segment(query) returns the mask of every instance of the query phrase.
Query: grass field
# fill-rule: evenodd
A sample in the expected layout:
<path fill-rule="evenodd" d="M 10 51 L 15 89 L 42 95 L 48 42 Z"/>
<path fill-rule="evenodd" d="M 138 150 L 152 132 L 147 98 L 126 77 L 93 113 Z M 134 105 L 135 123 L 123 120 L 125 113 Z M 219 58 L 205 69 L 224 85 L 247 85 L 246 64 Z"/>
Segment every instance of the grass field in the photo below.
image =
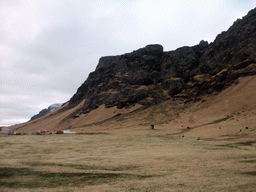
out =
<path fill-rule="evenodd" d="M 188 139 L 188 138 L 162 136 L 158 135 L 157 131 L 153 130 L 140 135 L 122 134 L 75 134 L 53 135 L 29 135 L 0 137 L 0 191 L 255 191 L 256 187 L 256 142 L 238 142 Z"/>
<path fill-rule="evenodd" d="M 232 86 L 215 96 L 204 96 L 204 102 L 200 101 L 186 104 L 181 101 L 170 100 L 143 110 L 138 110 L 140 106 L 135 106 L 128 109 L 106 108 L 102 106 L 87 114 L 82 114 L 77 118 L 65 118 L 73 116 L 75 111 L 82 107 L 83 103 L 69 110 L 56 112 L 37 120 L 12 126 L 11 130 L 23 133 L 32 133 L 45 128 L 52 130 L 61 129 L 74 131 L 81 134 L 43 135 L 19 135 L 0 137 L 0 191 L 39 191 L 43 192 L 52 191 L 117 191 L 139 191 L 143 192 L 168 191 L 201 191 L 256 192 L 256 186 L 256 76 L 240 78 L 240 83 Z M 155 125 L 155 129 L 149 129 L 149 125 Z"/>

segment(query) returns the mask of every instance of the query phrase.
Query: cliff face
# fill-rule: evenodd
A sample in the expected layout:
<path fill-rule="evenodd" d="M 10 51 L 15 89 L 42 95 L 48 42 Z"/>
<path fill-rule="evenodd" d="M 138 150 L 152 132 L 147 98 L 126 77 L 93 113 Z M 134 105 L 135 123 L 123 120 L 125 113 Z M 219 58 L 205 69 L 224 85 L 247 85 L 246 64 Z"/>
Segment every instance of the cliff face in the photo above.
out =
<path fill-rule="evenodd" d="M 172 98 L 182 98 L 188 101 L 200 99 L 200 95 L 217 93 L 224 89 L 234 82 L 238 77 L 256 74 L 256 9 L 252 9 L 243 19 L 239 19 L 226 31 L 218 35 L 213 43 L 209 44 L 205 41 L 201 41 L 199 44 L 192 47 L 181 47 L 174 51 L 164 52 L 162 45 L 149 45 L 133 52 L 117 56 L 101 57 L 95 71 L 91 73 L 86 81 L 79 87 L 77 91 L 69 101 L 70 106 L 85 100 L 82 113 L 87 113 L 103 104 L 107 107 L 117 106 L 120 109 L 124 107 L 128 107 L 137 103 L 146 106 L 157 104 Z"/>

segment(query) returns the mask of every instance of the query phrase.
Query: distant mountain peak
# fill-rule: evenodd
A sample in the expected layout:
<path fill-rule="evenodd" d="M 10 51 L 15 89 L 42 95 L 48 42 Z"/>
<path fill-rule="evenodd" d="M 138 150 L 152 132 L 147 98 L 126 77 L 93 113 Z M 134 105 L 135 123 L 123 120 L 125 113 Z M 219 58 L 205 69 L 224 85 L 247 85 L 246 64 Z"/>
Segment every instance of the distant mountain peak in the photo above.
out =
<path fill-rule="evenodd" d="M 64 103 L 58 103 L 50 105 L 48 108 L 43 109 L 37 114 L 31 117 L 30 121 L 34 120 L 50 113 L 60 108 L 63 104 Z"/>

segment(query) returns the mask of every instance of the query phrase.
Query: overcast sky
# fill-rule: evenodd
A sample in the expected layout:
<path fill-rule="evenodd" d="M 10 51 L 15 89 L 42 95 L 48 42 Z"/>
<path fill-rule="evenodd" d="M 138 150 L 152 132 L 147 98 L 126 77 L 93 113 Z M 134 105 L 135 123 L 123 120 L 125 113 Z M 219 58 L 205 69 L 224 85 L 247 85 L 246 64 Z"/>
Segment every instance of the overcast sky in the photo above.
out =
<path fill-rule="evenodd" d="M 0 126 L 7 126 L 27 121 L 41 110 L 54 103 L 60 103 L 68 101 L 75 93 L 77 89 L 87 78 L 89 73 L 95 70 L 98 61 L 101 56 L 124 54 L 143 47 L 149 44 L 162 44 L 165 51 L 170 51 L 182 46 L 190 46 L 198 44 L 202 40 L 212 42 L 219 33 L 228 29 L 237 18 L 241 18 L 250 10 L 256 7 L 256 0 L 136 0 L 7 0 L 0 0 Z"/>

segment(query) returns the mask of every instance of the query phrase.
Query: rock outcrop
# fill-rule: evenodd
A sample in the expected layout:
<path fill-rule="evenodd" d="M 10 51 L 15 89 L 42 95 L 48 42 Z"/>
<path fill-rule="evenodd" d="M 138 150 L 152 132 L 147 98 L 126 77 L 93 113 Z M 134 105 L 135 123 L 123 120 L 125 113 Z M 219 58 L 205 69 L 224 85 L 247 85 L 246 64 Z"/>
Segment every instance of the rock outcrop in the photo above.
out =
<path fill-rule="evenodd" d="M 99 63 L 94 72 L 90 73 L 88 78 L 78 89 L 69 102 L 70 106 L 85 100 L 83 108 L 80 112 L 86 113 L 94 109 L 103 104 L 107 107 L 117 106 L 119 108 L 128 107 L 137 103 L 146 106 L 157 104 L 172 98 L 182 98 L 188 101 L 199 100 L 201 95 L 217 93 L 226 88 L 240 76 L 252 75 L 256 74 L 256 9 L 252 9 L 244 18 L 238 20 L 225 32 L 223 32 L 217 36 L 213 43 L 202 41 L 197 45 L 190 47 L 185 46 L 172 51 L 164 52 L 162 45 L 150 45 L 132 52 L 117 56 L 100 57 Z"/>
<path fill-rule="evenodd" d="M 49 107 L 42 110 L 37 114 L 31 117 L 30 121 L 34 120 L 50 113 L 60 108 L 63 104 L 61 103 L 55 103 L 57 104 L 53 104 L 49 106 Z"/>

